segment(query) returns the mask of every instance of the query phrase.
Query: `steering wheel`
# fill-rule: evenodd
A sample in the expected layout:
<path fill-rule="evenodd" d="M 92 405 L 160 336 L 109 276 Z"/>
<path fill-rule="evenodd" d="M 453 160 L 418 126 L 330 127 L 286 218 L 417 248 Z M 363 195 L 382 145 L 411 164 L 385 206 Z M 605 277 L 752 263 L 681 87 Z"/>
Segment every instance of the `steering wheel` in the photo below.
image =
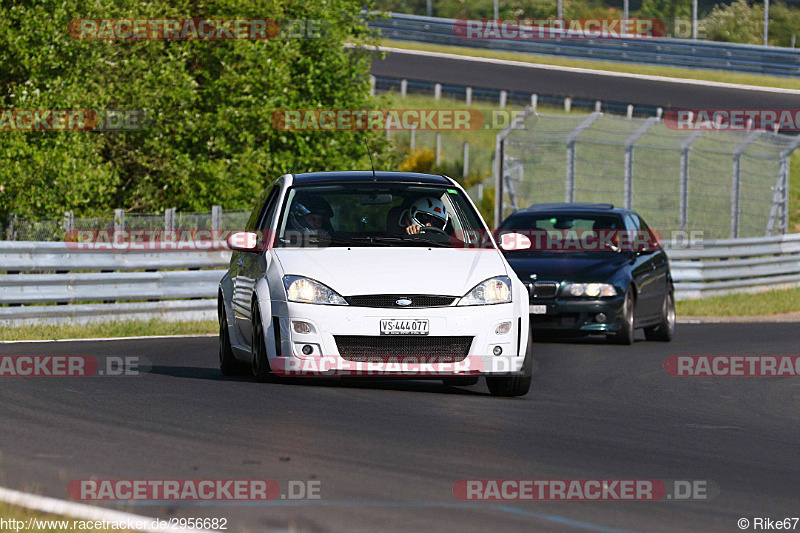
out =
<path fill-rule="evenodd" d="M 442 234 L 442 235 L 449 236 L 447 232 L 444 231 L 444 230 L 434 226 L 421 226 L 420 228 L 420 232 L 432 232 Z"/>

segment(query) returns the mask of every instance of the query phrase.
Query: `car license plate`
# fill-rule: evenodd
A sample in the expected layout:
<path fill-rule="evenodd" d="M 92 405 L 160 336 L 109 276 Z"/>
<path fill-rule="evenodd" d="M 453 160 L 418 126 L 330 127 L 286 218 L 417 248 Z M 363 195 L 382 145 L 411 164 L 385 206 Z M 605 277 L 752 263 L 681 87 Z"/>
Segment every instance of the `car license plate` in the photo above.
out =
<path fill-rule="evenodd" d="M 429 321 L 426 319 L 382 319 L 380 322 L 380 335 L 428 335 L 429 331 Z"/>
<path fill-rule="evenodd" d="M 530 305 L 529 309 L 531 314 L 546 314 L 547 312 L 547 306 L 545 305 Z"/>

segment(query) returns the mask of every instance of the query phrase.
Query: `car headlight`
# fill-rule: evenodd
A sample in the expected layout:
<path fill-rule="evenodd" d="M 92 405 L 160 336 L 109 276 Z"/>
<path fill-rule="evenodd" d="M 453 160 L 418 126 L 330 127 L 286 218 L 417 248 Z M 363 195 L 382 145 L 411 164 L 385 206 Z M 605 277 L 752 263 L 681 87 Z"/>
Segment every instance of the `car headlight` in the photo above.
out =
<path fill-rule="evenodd" d="M 563 295 L 577 297 L 583 296 L 590 297 L 602 297 L 615 296 L 617 293 L 616 289 L 610 284 L 602 283 L 571 283 L 566 285 L 563 292 Z"/>
<path fill-rule="evenodd" d="M 459 301 L 458 306 L 477 305 L 485 305 L 492 304 L 507 303 L 511 301 L 511 281 L 509 277 L 505 276 L 500 276 L 483 281 L 476 286 Z"/>
<path fill-rule="evenodd" d="M 307 303 L 338 305 L 348 305 L 344 298 L 327 286 L 316 281 L 305 277 L 288 275 L 283 278 L 284 285 L 287 292 L 288 301 Z"/>

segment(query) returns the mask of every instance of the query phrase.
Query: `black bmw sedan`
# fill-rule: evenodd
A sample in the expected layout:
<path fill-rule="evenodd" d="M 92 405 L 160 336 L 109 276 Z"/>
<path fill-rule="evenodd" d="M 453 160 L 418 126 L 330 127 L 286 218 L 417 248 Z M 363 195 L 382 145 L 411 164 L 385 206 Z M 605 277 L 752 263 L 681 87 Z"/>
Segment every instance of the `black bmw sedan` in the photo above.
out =
<path fill-rule="evenodd" d="M 529 208 L 517 211 L 504 220 L 496 232 L 507 261 L 529 289 L 531 326 L 534 333 L 603 334 L 620 345 L 633 343 L 635 329 L 643 329 L 647 340 L 671 341 L 675 323 L 674 293 L 668 260 L 659 237 L 636 212 L 606 204 L 535 204 Z"/>

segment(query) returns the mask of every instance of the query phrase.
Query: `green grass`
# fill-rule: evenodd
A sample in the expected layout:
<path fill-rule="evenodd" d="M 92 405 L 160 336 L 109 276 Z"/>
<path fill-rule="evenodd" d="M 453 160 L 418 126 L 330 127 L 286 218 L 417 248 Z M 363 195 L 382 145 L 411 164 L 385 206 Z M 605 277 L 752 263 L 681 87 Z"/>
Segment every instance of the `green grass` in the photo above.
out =
<path fill-rule="evenodd" d="M 163 335 L 196 335 L 217 333 L 219 327 L 216 321 L 169 322 L 158 320 L 132 321 L 102 322 L 84 325 L 29 325 L 0 328 L 0 340 L 8 341 L 23 340 L 47 340 L 81 338 L 126 337 Z"/>
<path fill-rule="evenodd" d="M 736 294 L 698 299 L 683 300 L 676 302 L 676 314 L 680 316 L 741 316 L 770 315 L 800 311 L 800 288 L 777 290 L 753 294 Z"/>
<path fill-rule="evenodd" d="M 759 86 L 800 90 L 800 79 L 712 70 L 634 64 L 592 60 L 577 59 L 480 49 L 463 46 L 451 46 L 382 39 L 379 46 L 457 54 L 467 56 L 518 61 L 568 67 L 584 68 L 625 73 L 670 77 Z"/>
<path fill-rule="evenodd" d="M 82 531 L 81 525 L 74 522 L 89 522 L 84 520 L 69 517 L 47 514 L 21 507 L 15 506 L 0 502 L 0 518 L 7 520 L 16 520 L 25 522 L 24 527 L 18 531 L 49 533 L 60 533 L 78 531 Z M 28 528 L 28 520 L 32 518 L 42 521 L 67 521 L 67 527 L 61 527 L 62 524 L 44 524 L 38 523 L 38 527 Z M 92 531 L 102 532 L 111 530 L 99 529 L 92 529 Z M 129 530 L 114 529 L 115 532 L 123 532 Z M 5 531 L 14 531 L 14 529 L 6 527 Z"/>

